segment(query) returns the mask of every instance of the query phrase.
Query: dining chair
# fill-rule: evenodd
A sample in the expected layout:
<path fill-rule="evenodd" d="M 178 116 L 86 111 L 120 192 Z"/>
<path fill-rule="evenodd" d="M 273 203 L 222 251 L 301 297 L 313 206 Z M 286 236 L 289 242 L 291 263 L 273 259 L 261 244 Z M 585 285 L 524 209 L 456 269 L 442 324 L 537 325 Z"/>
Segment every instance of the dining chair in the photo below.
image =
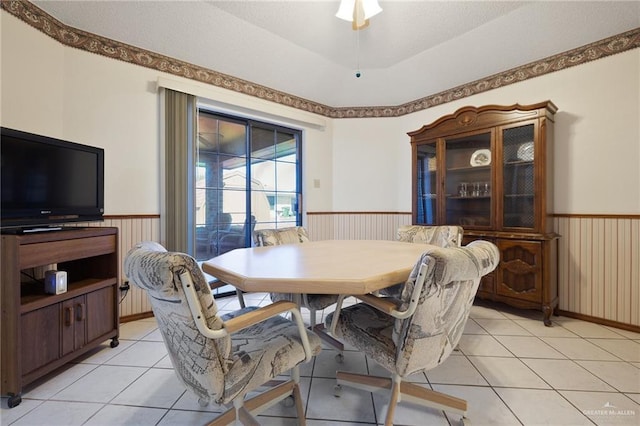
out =
<path fill-rule="evenodd" d="M 464 247 L 442 248 L 429 246 L 417 262 L 409 278 L 405 283 L 400 299 L 378 297 L 372 294 L 358 297 L 362 302 L 342 309 L 337 320 L 333 322 L 333 312 L 325 319 L 327 326 L 336 327 L 331 331 L 338 337 L 360 350 L 390 373 L 391 377 L 379 377 L 337 371 L 336 397 L 342 393 L 341 384 L 370 391 L 390 390 L 391 394 L 386 415 L 385 425 L 392 425 L 396 406 L 401 399 L 412 403 L 461 414 L 463 424 L 468 424 L 466 400 L 431 390 L 406 380 L 410 375 L 432 369 L 445 362 L 460 340 L 481 278 L 495 269 L 499 261 L 499 250 L 492 242 L 477 240 Z"/>
<path fill-rule="evenodd" d="M 310 311 L 310 329 L 317 333 L 323 340 L 340 351 L 335 360 L 342 362 L 343 358 L 342 353 L 344 348 L 341 342 L 340 342 L 326 332 L 324 324 L 318 324 L 316 314 L 320 311 L 336 303 L 338 299 L 338 295 L 324 294 L 302 294 L 300 304 Z M 305 243 L 310 241 L 308 234 L 305 228 L 301 226 L 295 226 L 291 227 L 274 229 L 265 229 L 255 230 L 253 234 L 254 238 L 254 245 L 257 247 L 272 246 L 286 244 L 296 244 Z M 295 300 L 294 294 L 288 293 L 270 293 L 270 297 L 273 302 L 284 300 L 291 301 Z"/>
<path fill-rule="evenodd" d="M 175 373 L 184 386 L 197 397 L 202 406 L 212 403 L 233 406 L 213 420 L 209 425 L 226 425 L 235 421 L 248 425 L 258 424 L 254 415 L 281 401 L 294 401 L 300 425 L 305 423 L 304 410 L 299 388 L 299 364 L 309 361 L 322 350 L 320 339 L 305 328 L 298 308 L 294 303 L 283 301 L 259 308 L 249 307 L 220 316 L 204 276 L 193 257 L 183 253 L 166 251 L 162 245 L 154 242 L 141 242 L 131 249 L 124 260 L 125 273 L 133 284 L 146 291 L 155 317 Z M 255 396 L 245 400 L 245 395 L 265 386 L 270 388 Z M 275 381 L 276 377 L 290 371 L 290 379 Z M 293 321 L 289 321 L 280 314 L 291 313 Z"/>
<path fill-rule="evenodd" d="M 463 233 L 463 227 L 452 225 L 437 225 L 433 226 L 425 225 L 400 225 L 397 230 L 397 240 L 404 242 L 419 243 L 435 245 L 441 247 L 459 247 L 462 245 Z"/>
<path fill-rule="evenodd" d="M 433 226 L 425 225 L 400 225 L 397 230 L 396 240 L 402 242 L 433 245 L 441 247 L 461 247 L 463 236 L 463 227 L 452 225 L 437 225 Z M 378 291 L 380 295 L 399 297 L 404 283 L 400 283 Z"/>

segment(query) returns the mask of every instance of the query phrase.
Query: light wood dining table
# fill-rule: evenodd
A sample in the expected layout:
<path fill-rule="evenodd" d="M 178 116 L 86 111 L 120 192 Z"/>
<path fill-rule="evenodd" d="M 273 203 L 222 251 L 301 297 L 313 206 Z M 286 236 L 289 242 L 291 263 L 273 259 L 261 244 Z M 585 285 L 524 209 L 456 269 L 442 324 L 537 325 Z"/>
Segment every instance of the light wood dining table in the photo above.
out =
<path fill-rule="evenodd" d="M 381 240 L 324 240 L 308 242 L 303 244 L 286 244 L 274 246 L 236 249 L 206 261 L 202 265 L 203 271 L 226 283 L 248 292 L 270 292 L 303 294 L 318 294 L 357 295 L 367 294 L 405 281 L 421 255 L 430 246 L 404 242 Z"/>

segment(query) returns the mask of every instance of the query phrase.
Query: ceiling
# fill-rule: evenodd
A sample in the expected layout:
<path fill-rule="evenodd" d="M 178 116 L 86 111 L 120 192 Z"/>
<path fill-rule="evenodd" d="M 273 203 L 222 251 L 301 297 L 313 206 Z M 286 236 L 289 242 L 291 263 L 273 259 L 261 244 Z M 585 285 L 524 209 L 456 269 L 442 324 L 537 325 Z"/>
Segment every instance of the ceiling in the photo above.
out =
<path fill-rule="evenodd" d="M 301 0 L 259 1 L 171 1 L 127 0 L 59 1 L 33 1 L 33 3 L 66 25 L 226 74 L 331 107 L 390 106 L 399 105 L 640 27 L 640 1 L 420 1 L 380 0 L 382 12 L 371 19 L 370 26 L 362 31 L 352 31 L 351 24 L 335 17 L 339 0 L 311 1 Z M 358 69 L 362 77 L 355 77 Z"/>

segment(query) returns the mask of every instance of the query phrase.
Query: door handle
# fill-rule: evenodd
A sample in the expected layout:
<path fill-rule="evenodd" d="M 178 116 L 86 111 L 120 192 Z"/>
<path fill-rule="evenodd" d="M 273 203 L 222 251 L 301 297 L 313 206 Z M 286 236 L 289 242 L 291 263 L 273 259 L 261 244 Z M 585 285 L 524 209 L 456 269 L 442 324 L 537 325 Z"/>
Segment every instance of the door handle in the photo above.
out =
<path fill-rule="evenodd" d="M 67 327 L 71 326 L 72 311 L 72 307 L 68 307 L 64 309 L 64 323 Z"/>
<path fill-rule="evenodd" d="M 81 303 L 76 305 L 76 321 L 83 321 L 85 318 L 85 304 L 83 303 Z"/>

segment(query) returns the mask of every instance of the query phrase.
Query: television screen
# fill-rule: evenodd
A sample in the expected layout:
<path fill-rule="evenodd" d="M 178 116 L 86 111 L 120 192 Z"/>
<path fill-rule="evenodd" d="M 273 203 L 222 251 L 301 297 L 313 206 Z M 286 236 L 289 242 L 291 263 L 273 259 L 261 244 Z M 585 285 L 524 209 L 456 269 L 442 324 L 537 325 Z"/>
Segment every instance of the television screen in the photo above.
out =
<path fill-rule="evenodd" d="M 101 220 L 104 212 L 104 149 L 5 128 L 3 128 L 0 143 L 0 220 L 2 228 L 37 226 L 47 226 L 62 223 Z"/>

